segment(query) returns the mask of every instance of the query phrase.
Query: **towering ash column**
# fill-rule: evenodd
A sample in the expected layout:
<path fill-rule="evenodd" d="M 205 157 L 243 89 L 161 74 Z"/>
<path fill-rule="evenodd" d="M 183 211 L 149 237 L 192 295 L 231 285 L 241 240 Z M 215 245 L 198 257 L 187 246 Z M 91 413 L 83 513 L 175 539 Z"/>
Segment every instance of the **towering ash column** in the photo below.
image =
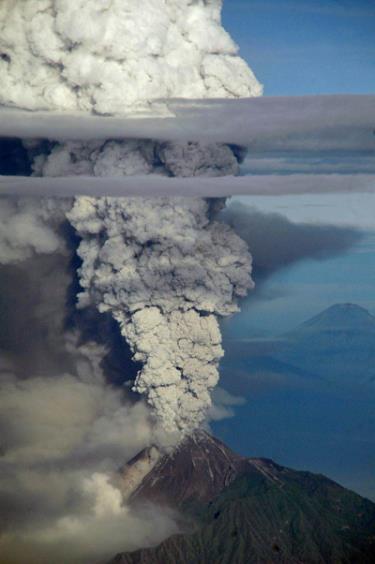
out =
<path fill-rule="evenodd" d="M 214 219 L 223 202 L 198 199 L 77 198 L 67 216 L 81 238 L 77 252 L 81 258 L 79 308 L 94 304 L 100 312 L 110 312 L 120 325 L 122 335 L 130 345 L 135 359 L 143 364 L 134 384 L 134 390 L 145 395 L 155 414 L 167 430 L 178 430 L 183 434 L 197 427 L 204 418 L 211 401 L 209 393 L 218 380 L 218 362 L 223 353 L 217 316 L 229 315 L 237 310 L 237 298 L 245 295 L 251 286 L 251 259 L 245 243 L 227 226 Z M 261 95 L 261 87 L 246 63 L 237 56 L 237 47 L 221 25 L 221 0 L 26 0 L 19 2 L 4 0 L 0 6 L 0 103 L 35 110 L 94 112 L 98 114 L 153 115 L 165 111 L 162 99 L 177 97 L 189 98 L 244 97 Z M 74 142 L 53 145 L 39 153 L 32 143 L 34 175 L 55 176 L 78 174 L 102 176 L 157 174 L 172 176 L 218 176 L 237 173 L 239 152 L 226 145 L 182 144 L 127 140 L 120 141 Z"/>

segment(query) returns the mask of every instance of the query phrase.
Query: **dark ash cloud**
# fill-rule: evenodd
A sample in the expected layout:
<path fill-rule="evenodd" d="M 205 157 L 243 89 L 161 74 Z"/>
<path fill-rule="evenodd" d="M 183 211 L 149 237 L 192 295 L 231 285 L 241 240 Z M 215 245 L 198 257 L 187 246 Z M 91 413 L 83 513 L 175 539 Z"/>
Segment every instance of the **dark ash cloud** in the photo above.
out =
<path fill-rule="evenodd" d="M 299 261 L 307 259 L 323 260 L 344 252 L 356 243 L 362 238 L 361 232 L 355 229 L 322 224 L 294 223 L 278 213 L 264 213 L 242 204 L 233 203 L 221 213 L 221 219 L 233 227 L 242 239 L 246 241 L 253 257 L 253 274 L 255 281 L 259 283 L 271 275 L 276 271 L 287 267 Z"/>

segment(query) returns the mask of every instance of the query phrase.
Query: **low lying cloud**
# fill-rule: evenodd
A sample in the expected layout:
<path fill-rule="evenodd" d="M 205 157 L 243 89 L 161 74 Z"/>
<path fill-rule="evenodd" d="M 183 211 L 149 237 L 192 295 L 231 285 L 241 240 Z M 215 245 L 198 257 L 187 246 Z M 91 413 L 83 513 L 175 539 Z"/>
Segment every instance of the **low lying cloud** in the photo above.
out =
<path fill-rule="evenodd" d="M 302 150 L 288 153 L 270 154 L 257 155 L 256 153 L 249 153 L 242 167 L 242 174 L 253 175 L 261 174 L 272 175 L 308 174 L 315 175 L 340 174 L 356 175 L 359 174 L 368 174 L 375 175 L 375 163 L 373 154 L 361 153 L 352 153 L 336 154 L 328 152 L 320 152 L 306 153 Z M 320 182 L 319 175 L 315 180 L 317 184 Z"/>
<path fill-rule="evenodd" d="M 117 550 L 132 549 L 159 541 L 176 530 L 173 517 L 155 508 L 135 512 L 123 506 L 121 494 L 111 482 L 111 477 L 123 463 L 152 441 L 153 430 L 148 410 L 143 403 L 129 404 L 121 391 L 106 384 L 99 369 L 81 376 L 65 374 L 51 378 L 37 376 L 22 380 L 12 375 L 10 363 L 2 363 L 0 397 L 1 456 L 0 515 L 1 538 L 0 544 L 3 562 L 24 562 L 25 549 L 31 563 L 68 562 L 85 562 L 102 557 L 110 558 Z M 34 517 L 30 521 L 30 509 Z"/>
<path fill-rule="evenodd" d="M 374 151 L 375 142 L 373 132 L 375 120 L 375 95 L 318 95 L 314 96 L 273 96 L 237 99 L 195 100 L 163 100 L 171 117 L 155 118 L 149 117 L 145 119 L 120 116 L 96 116 L 88 114 L 41 112 L 27 112 L 17 109 L 11 109 L 0 106 L 0 137 L 15 137 L 25 139 L 51 139 L 59 141 L 110 139 L 149 139 L 182 142 L 192 141 L 233 144 L 249 147 L 251 153 L 259 155 L 277 152 L 298 153 L 305 151 L 320 154 L 327 154 L 333 151 L 358 153 Z"/>

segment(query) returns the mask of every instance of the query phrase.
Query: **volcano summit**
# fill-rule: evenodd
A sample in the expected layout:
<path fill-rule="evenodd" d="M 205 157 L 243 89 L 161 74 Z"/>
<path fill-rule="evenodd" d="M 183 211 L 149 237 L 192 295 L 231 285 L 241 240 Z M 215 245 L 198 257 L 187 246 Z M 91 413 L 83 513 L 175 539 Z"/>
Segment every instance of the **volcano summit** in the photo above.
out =
<path fill-rule="evenodd" d="M 203 431 L 196 431 L 169 454 L 161 456 L 149 473 L 143 479 L 131 496 L 131 504 L 142 504 L 150 501 L 178 510 L 186 520 L 184 532 L 171 537 L 158 546 L 116 556 L 110 564 L 210 564 L 259 563 L 310 564 L 345 563 L 372 564 L 375 551 L 375 504 L 343 488 L 326 477 L 283 467 L 267 459 L 242 457 L 234 453 L 221 442 Z M 126 469 L 123 476 L 126 481 Z"/>

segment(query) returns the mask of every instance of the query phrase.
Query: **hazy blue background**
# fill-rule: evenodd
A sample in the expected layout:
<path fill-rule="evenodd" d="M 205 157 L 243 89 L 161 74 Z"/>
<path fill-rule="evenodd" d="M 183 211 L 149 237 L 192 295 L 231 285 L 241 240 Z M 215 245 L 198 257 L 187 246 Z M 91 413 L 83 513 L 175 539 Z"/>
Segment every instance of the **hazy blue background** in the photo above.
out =
<path fill-rule="evenodd" d="M 246 398 L 246 405 L 235 408 L 237 417 L 212 424 L 215 433 L 238 451 L 246 455 L 269 457 L 282 464 L 326 474 L 346 486 L 375 499 L 375 436 L 374 391 L 359 383 L 348 389 L 340 384 L 340 374 L 336 374 L 336 383 L 311 385 L 291 382 L 254 381 L 243 376 L 236 379 L 236 367 L 222 363 L 222 386 L 231 392 Z M 227 0 L 224 10 L 224 24 L 241 48 L 241 52 L 265 87 L 265 95 L 294 95 L 334 93 L 373 93 L 375 89 L 375 7 L 374 1 L 294 0 Z M 360 228 L 363 235 L 361 240 L 341 254 L 322 260 L 306 259 L 276 271 L 256 289 L 252 298 L 244 303 L 241 313 L 223 322 L 224 344 L 230 356 L 238 342 L 258 336 L 278 335 L 293 328 L 333 304 L 351 302 L 360 305 L 375 315 L 375 198 L 365 194 L 351 195 L 316 196 L 237 198 L 240 202 L 253 206 L 265 213 L 279 212 L 294 222 L 322 223 Z M 246 362 L 246 346 L 240 354 L 239 363 Z M 273 239 L 271 229 L 264 236 Z"/>

